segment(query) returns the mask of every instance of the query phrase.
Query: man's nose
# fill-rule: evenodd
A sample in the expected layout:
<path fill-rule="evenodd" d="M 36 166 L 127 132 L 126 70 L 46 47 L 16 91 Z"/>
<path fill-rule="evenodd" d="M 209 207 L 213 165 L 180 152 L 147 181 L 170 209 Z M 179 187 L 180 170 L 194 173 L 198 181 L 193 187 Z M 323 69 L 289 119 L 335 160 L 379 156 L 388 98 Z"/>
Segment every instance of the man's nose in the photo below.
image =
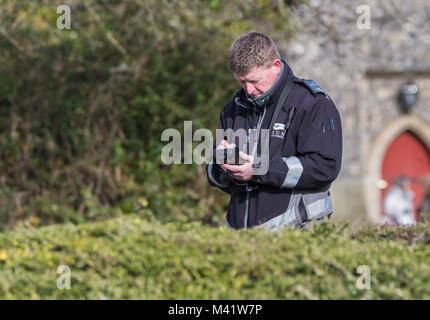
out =
<path fill-rule="evenodd" d="M 245 91 L 246 91 L 248 95 L 252 95 L 254 90 L 254 86 L 252 84 L 248 83 L 246 83 L 245 86 Z"/>

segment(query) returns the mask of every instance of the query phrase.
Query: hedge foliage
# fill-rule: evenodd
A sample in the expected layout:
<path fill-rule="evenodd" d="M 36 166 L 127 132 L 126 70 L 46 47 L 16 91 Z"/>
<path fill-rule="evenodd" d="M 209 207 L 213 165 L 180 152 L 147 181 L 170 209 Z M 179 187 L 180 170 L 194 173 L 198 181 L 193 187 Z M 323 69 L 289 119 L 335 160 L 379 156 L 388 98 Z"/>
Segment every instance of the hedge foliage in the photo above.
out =
<path fill-rule="evenodd" d="M 0 297 L 7 299 L 114 299 L 118 298 L 133 299 L 430 299 L 430 289 L 428 282 L 430 275 L 430 238 L 429 225 L 422 224 L 412 228 L 381 227 L 365 229 L 351 235 L 347 228 L 340 229 L 324 223 L 311 231 L 285 230 L 275 233 L 254 229 L 234 232 L 223 227 L 216 228 L 205 226 L 198 223 L 174 223 L 162 224 L 155 220 L 135 215 L 106 221 L 79 225 L 70 224 L 35 228 L 21 228 L 0 235 Z M 58 265 L 68 265 L 71 271 L 71 290 L 57 288 Z M 371 288 L 360 290 L 356 285 L 358 277 L 357 268 L 362 265 L 369 266 L 371 273 Z"/>
<path fill-rule="evenodd" d="M 0 229 L 8 229 L 24 221 L 34 226 L 65 222 L 79 223 L 118 216 L 120 212 L 135 212 L 144 203 L 162 218 L 200 220 L 213 224 L 220 220 L 213 213 L 223 214 L 227 198 L 209 190 L 202 166 L 192 165 L 165 166 L 160 159 L 161 148 L 168 142 L 160 142 L 163 129 L 174 128 L 182 132 L 184 120 L 193 120 L 193 129 L 206 128 L 215 131 L 220 110 L 239 86 L 227 69 L 228 48 L 236 36 L 245 31 L 256 30 L 268 33 L 277 41 L 291 37 L 293 28 L 289 5 L 301 1 L 286 0 L 226 0 L 194 1 L 148 0 L 16 1 L 0 1 L 0 150 Z M 71 10 L 71 29 L 57 30 L 57 19 L 62 15 L 56 11 L 59 4 L 69 5 Z"/>

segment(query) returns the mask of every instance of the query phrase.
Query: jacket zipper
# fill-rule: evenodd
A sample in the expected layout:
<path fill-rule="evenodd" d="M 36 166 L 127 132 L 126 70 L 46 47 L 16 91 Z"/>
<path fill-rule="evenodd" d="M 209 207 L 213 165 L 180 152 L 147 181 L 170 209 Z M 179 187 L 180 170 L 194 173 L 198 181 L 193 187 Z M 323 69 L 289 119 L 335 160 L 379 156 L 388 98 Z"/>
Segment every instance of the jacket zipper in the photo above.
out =
<path fill-rule="evenodd" d="M 265 106 L 263 113 L 263 115 L 260 115 L 256 130 L 257 130 L 257 136 L 254 147 L 251 153 L 252 156 L 254 156 L 256 149 L 258 145 L 258 141 L 260 133 L 261 126 L 265 116 L 266 112 L 266 108 Z M 248 223 L 249 203 L 249 192 L 251 191 L 246 191 L 246 205 L 245 209 L 244 228 L 247 229 L 248 227 Z"/>

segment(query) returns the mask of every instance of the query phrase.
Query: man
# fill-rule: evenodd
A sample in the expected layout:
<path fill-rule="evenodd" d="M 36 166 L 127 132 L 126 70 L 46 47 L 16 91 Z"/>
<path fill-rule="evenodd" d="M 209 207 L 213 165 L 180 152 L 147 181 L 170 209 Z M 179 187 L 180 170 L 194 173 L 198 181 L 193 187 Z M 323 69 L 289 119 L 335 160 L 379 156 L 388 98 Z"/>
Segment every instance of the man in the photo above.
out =
<path fill-rule="evenodd" d="M 227 227 L 237 229 L 257 226 L 273 231 L 288 226 L 302 227 L 311 221 L 328 217 L 333 213 L 329 187 L 338 175 L 341 167 L 342 141 L 341 120 L 337 109 L 326 93 L 314 81 L 296 78 L 288 64 L 281 58 L 273 41 L 264 34 L 253 32 L 243 34 L 232 44 L 229 54 L 229 69 L 242 87 L 221 111 L 218 129 L 237 131 L 243 128 L 248 133 L 244 143 L 236 136 L 228 141 L 224 138 L 220 143 L 218 135 L 215 150 L 238 147 L 240 151 L 240 157 L 245 160 L 244 164 L 237 165 L 211 162 L 206 167 L 209 183 L 230 194 L 231 197 L 225 221 Z M 268 164 L 260 163 L 268 167 L 262 171 L 254 161 L 257 157 L 263 158 L 268 155 Z M 261 145 L 265 141 L 259 133 L 268 128 L 269 145 Z M 260 138 L 251 148 L 251 136 Z"/>

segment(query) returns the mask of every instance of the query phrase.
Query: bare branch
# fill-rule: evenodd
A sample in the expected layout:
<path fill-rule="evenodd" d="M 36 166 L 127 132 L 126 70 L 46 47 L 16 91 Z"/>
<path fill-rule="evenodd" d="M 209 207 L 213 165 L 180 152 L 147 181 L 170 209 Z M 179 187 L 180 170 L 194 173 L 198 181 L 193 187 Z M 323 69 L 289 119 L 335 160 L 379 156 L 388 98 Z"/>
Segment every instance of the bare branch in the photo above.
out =
<path fill-rule="evenodd" d="M 18 42 L 14 40 L 2 26 L 0 26 L 0 34 L 9 41 L 16 50 L 22 55 L 27 58 L 31 58 L 30 57 L 25 51 L 18 43 Z"/>

